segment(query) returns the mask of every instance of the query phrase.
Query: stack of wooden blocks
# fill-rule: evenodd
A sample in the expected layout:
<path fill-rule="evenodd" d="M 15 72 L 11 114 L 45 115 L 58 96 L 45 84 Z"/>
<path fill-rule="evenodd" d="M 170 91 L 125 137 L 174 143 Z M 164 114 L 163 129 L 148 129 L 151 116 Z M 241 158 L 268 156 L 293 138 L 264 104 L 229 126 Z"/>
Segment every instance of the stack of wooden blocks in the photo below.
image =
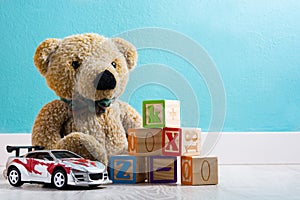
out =
<path fill-rule="evenodd" d="M 110 161 L 110 176 L 114 183 L 139 183 L 147 181 L 149 183 L 176 183 L 178 174 L 177 159 L 180 155 L 181 181 L 181 185 L 209 185 L 218 183 L 218 164 L 217 157 L 200 157 L 201 143 L 201 128 L 180 128 L 180 102 L 176 100 L 147 100 L 143 102 L 143 128 L 128 129 L 128 155 L 121 155 L 111 156 Z"/>

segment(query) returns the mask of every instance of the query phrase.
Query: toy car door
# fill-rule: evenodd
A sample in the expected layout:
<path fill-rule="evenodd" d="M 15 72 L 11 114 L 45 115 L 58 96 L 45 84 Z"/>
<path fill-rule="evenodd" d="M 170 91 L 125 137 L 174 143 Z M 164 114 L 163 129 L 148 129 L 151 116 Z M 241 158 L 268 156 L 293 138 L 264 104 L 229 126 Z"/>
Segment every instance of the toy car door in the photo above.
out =
<path fill-rule="evenodd" d="M 49 165 L 54 162 L 52 157 L 46 152 L 35 152 L 27 155 L 27 163 L 29 164 L 29 168 L 31 173 L 32 178 L 37 181 L 41 181 L 40 178 L 45 178 L 49 176 L 48 169 Z"/>

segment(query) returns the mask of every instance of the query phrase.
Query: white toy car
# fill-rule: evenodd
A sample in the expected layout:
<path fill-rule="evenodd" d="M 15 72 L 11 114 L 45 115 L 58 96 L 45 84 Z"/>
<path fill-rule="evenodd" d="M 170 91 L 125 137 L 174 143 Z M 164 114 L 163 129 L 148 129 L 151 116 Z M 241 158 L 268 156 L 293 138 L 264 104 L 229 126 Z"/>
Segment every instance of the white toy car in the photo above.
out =
<path fill-rule="evenodd" d="M 64 189 L 67 185 L 96 187 L 99 185 L 112 182 L 108 178 L 107 168 L 102 163 L 85 159 L 75 153 L 65 150 L 40 150 L 44 147 L 34 146 L 7 146 L 7 151 L 9 152 L 16 151 L 16 156 L 10 157 L 6 164 L 6 168 L 3 173 L 4 177 L 8 179 L 9 183 L 13 186 L 18 187 L 25 183 L 51 183 L 58 189 Z M 20 149 L 27 148 L 29 152 L 23 156 L 19 156 Z M 33 149 L 38 149 L 38 150 L 30 151 Z"/>

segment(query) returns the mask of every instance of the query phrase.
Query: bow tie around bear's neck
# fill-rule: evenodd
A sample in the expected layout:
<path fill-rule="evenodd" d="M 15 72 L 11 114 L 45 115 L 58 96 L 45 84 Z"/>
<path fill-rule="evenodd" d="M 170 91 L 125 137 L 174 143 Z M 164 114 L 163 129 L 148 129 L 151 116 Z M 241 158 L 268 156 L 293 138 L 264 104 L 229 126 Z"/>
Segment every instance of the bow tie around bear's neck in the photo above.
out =
<path fill-rule="evenodd" d="M 105 113 L 106 109 L 107 108 L 114 102 L 115 98 L 109 99 L 104 99 L 95 101 L 88 99 L 85 98 L 81 96 L 73 99 L 72 100 L 61 98 L 61 100 L 68 104 L 70 112 L 73 113 L 79 114 L 87 112 L 94 113 L 97 115 L 101 115 L 99 114 Z"/>

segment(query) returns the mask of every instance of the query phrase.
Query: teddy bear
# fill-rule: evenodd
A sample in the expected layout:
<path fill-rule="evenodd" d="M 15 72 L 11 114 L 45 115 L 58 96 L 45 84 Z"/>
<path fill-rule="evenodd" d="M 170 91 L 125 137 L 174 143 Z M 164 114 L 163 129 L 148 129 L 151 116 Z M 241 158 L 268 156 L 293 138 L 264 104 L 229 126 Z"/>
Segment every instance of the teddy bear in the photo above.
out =
<path fill-rule="evenodd" d="M 44 77 L 49 88 L 53 90 L 60 99 L 46 104 L 39 112 L 35 120 L 32 130 L 32 145 L 36 145 L 43 146 L 47 149 L 65 149 L 76 153 L 87 159 L 97 160 L 107 165 L 110 155 L 126 153 L 127 149 L 127 129 L 141 127 L 141 118 L 138 112 L 128 104 L 118 99 L 125 89 L 129 78 L 129 74 L 135 67 L 137 60 L 137 52 L 134 46 L 126 40 L 119 38 L 107 38 L 101 35 L 94 33 L 86 33 L 84 34 L 72 35 L 62 39 L 50 38 L 43 41 L 37 48 L 34 55 L 34 63 L 40 74 Z"/>

